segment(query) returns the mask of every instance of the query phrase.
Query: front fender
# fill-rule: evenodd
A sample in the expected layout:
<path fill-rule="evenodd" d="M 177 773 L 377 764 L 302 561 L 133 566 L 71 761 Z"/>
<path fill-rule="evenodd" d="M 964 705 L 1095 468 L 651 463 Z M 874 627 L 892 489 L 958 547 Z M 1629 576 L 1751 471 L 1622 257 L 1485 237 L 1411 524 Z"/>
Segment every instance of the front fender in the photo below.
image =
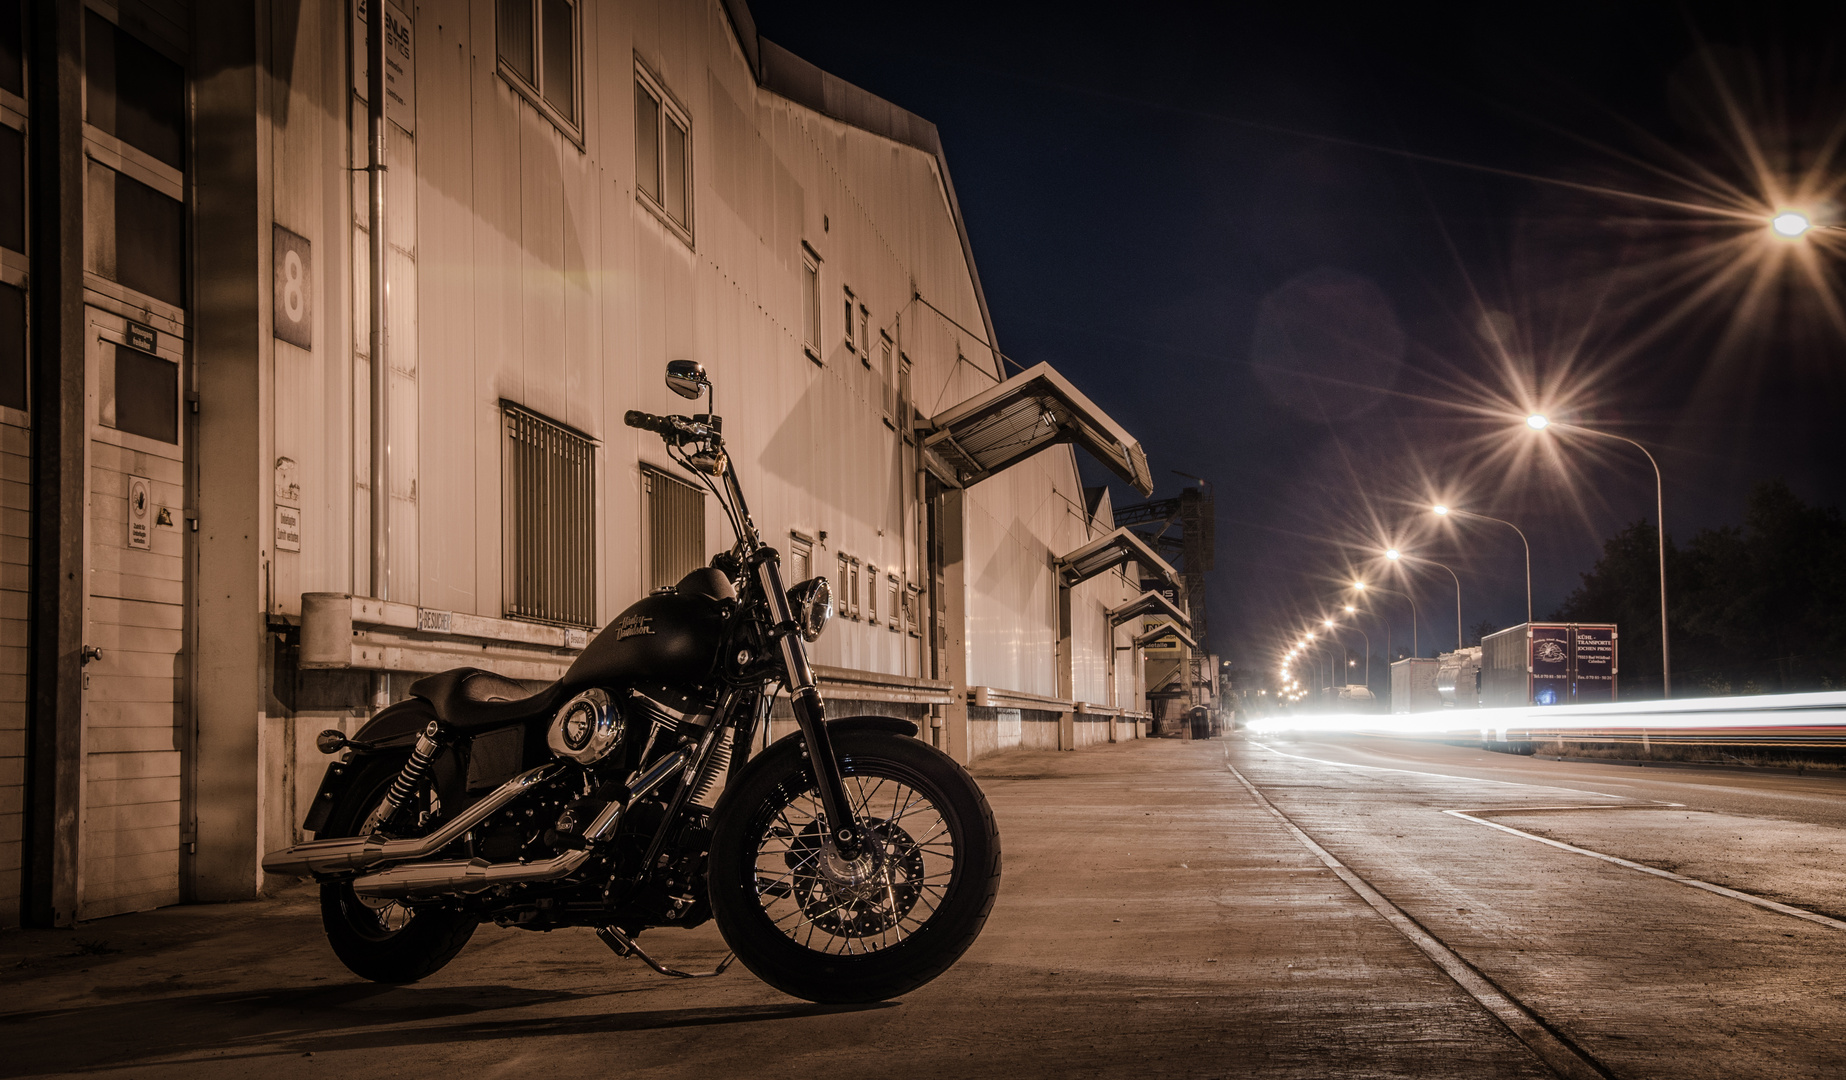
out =
<path fill-rule="evenodd" d="M 900 718 L 870 715 L 853 716 L 827 719 L 828 731 L 872 730 L 914 737 L 919 734 L 919 727 L 914 722 Z"/>

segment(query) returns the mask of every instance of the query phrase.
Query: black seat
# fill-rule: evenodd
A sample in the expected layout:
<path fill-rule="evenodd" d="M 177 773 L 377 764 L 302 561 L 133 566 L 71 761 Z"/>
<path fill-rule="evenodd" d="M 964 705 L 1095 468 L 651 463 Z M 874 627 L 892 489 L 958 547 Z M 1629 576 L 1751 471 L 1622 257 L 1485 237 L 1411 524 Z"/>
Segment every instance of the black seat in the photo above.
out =
<path fill-rule="evenodd" d="M 555 682 L 534 693 L 527 684 L 479 668 L 457 668 L 424 678 L 410 685 L 410 694 L 428 701 L 442 722 L 464 730 L 495 727 L 552 713 L 561 696 L 561 683 Z"/>

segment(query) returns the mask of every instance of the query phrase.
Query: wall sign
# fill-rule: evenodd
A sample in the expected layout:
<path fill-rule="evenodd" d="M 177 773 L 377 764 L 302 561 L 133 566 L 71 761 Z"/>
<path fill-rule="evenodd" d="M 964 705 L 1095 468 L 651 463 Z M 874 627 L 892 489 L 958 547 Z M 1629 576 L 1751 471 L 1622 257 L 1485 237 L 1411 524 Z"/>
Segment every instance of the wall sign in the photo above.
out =
<path fill-rule="evenodd" d="M 137 350 L 152 354 L 157 352 L 158 334 L 152 327 L 131 321 L 126 321 L 127 334 L 129 346 Z"/>
<path fill-rule="evenodd" d="M 386 56 L 385 89 L 387 119 L 409 133 L 415 134 L 414 41 L 412 20 L 398 5 L 387 0 L 384 11 L 386 30 L 385 52 Z M 354 0 L 352 38 L 354 57 L 351 67 L 354 78 L 353 92 L 362 100 L 367 100 L 369 83 L 367 59 L 367 25 L 369 0 Z"/>
<path fill-rule="evenodd" d="M 275 506 L 275 534 L 274 545 L 276 550 L 281 551 L 299 552 L 301 548 L 300 537 L 300 512 L 297 508 L 280 505 Z"/>
<path fill-rule="evenodd" d="M 128 499 L 128 547 L 143 550 L 151 550 L 151 531 L 154 509 L 151 496 L 151 480 L 138 476 L 130 476 Z"/>
<path fill-rule="evenodd" d="M 278 224 L 273 227 L 273 252 L 274 270 L 273 333 L 276 338 L 303 349 L 312 348 L 313 297 L 311 271 L 311 246 L 308 240 Z"/>

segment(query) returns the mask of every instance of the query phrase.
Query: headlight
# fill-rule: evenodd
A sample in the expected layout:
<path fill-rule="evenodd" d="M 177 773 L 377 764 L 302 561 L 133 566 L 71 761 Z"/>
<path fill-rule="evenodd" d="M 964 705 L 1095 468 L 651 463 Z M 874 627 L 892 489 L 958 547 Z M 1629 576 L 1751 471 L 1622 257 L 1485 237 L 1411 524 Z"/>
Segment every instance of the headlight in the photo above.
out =
<path fill-rule="evenodd" d="M 816 577 L 796 584 L 788 590 L 787 597 L 796 623 L 803 638 L 810 643 L 817 640 L 833 613 L 833 602 L 831 586 L 826 577 Z"/>

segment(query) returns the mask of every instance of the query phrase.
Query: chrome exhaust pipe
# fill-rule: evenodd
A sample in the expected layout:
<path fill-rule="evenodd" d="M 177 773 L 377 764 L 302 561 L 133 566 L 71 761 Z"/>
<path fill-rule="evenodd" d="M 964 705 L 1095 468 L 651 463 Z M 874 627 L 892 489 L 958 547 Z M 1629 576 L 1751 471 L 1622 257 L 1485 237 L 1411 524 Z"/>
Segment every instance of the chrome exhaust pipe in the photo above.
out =
<path fill-rule="evenodd" d="M 327 877 L 393 862 L 400 862 L 428 856 L 457 841 L 480 822 L 559 770 L 559 763 L 550 762 L 513 777 L 425 837 L 394 840 L 375 834 L 365 837 L 347 837 L 310 841 L 267 854 L 261 863 L 264 872 L 281 875 Z"/>
<path fill-rule="evenodd" d="M 483 859 L 455 860 L 396 866 L 363 874 L 353 880 L 352 887 L 358 896 L 382 899 L 399 899 L 459 893 L 470 894 L 509 884 L 557 880 L 579 869 L 591 856 L 590 846 L 612 836 L 626 808 L 683 768 L 690 756 L 682 749 L 662 760 L 634 783 L 627 801 L 612 801 L 600 811 L 583 834 L 585 846 L 537 862 L 491 863 Z"/>

